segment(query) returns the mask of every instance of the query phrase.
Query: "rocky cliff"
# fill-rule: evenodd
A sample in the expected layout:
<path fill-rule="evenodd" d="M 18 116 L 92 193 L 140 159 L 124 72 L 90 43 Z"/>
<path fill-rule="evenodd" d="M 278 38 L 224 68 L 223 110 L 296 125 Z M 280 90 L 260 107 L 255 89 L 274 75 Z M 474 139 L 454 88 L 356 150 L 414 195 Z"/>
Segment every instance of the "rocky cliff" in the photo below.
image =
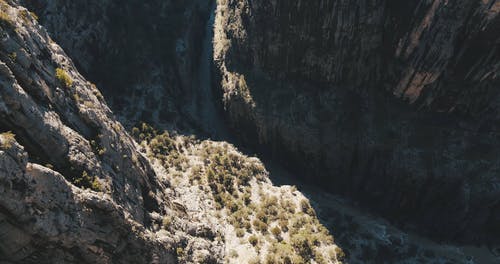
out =
<path fill-rule="evenodd" d="M 321 263 L 339 263 L 344 254 L 326 228 L 322 226 L 307 199 L 292 186 L 275 187 L 269 180 L 268 173 L 258 159 L 245 156 L 230 144 L 197 140 L 194 135 L 189 137 L 156 130 L 145 124 L 133 129 L 131 137 L 111 111 L 97 87 L 85 79 L 78 69 L 89 70 L 101 58 L 89 56 L 101 53 L 90 48 L 94 46 L 81 40 L 98 32 L 105 32 L 107 16 L 100 16 L 108 2 L 95 3 L 48 1 L 43 9 L 66 4 L 61 14 L 43 13 L 46 24 L 59 25 L 61 30 L 73 25 L 74 18 L 66 12 L 96 18 L 96 25 L 84 20 L 78 20 L 85 29 L 81 31 L 63 30 L 67 45 L 76 45 L 71 50 L 79 62 L 78 68 L 38 21 L 38 16 L 19 4 L 26 1 L 0 1 L 0 154 L 0 263 L 211 263 L 274 262 L 299 263 L 314 260 Z M 110 31 L 103 35 L 120 51 L 120 46 L 110 35 L 118 32 Z M 136 6 L 132 2 L 123 5 L 119 11 L 132 10 Z M 125 93 L 124 97 L 132 102 L 134 98 Z M 115 18 L 107 22 L 118 23 Z M 175 5 L 176 1 L 164 3 Z"/>
<path fill-rule="evenodd" d="M 258 143 L 262 152 L 268 152 L 302 170 L 308 181 L 320 183 L 328 189 L 352 197 L 397 223 L 413 224 L 436 238 L 479 242 L 498 241 L 500 216 L 499 140 L 500 66 L 499 35 L 500 29 L 500 3 L 496 1 L 465 0 L 461 1 L 364 1 L 360 0 L 298 1 L 229 1 L 218 2 L 214 50 L 217 70 L 227 115 L 245 142 L 254 145 Z"/>
<path fill-rule="evenodd" d="M 173 235 L 165 240 L 166 235 L 160 236 L 151 231 L 155 221 L 154 215 L 168 215 L 172 212 L 168 189 L 168 182 L 160 182 L 147 159 L 140 154 L 135 142 L 115 119 L 96 87 L 82 77 L 61 48 L 55 44 L 29 11 L 13 2 L 1 1 L 1 26 L 2 40 L 0 44 L 1 74 L 0 106 L 0 130 L 13 132 L 4 134 L 2 138 L 1 196 L 2 238 L 0 245 L 2 260 L 6 260 L 36 263 L 58 261 L 62 263 L 80 261 L 90 262 L 131 261 L 148 262 L 152 261 L 169 262 L 175 258 L 172 247 L 181 240 Z"/>

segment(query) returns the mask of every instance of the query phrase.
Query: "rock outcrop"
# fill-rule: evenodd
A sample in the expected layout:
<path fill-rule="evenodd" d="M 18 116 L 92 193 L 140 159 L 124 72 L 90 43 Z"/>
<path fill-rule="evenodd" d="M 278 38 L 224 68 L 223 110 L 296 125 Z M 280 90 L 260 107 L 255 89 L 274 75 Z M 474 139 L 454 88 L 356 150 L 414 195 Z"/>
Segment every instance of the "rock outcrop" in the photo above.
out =
<path fill-rule="evenodd" d="M 328 189 L 352 197 L 396 222 L 414 224 L 435 238 L 477 242 L 498 241 L 500 216 L 500 143 L 499 139 L 500 73 L 499 29 L 500 25 L 500 3 L 496 1 L 465 0 L 461 1 L 388 1 L 335 0 L 310 2 L 298 1 L 242 1 L 230 0 L 218 2 L 214 50 L 217 70 L 227 115 L 243 140 L 252 145 L 259 144 L 262 150 L 302 169 L 307 180 L 320 183 Z"/>
<path fill-rule="evenodd" d="M 0 260 L 6 260 L 18 263 L 109 263 L 113 262 L 122 263 L 130 262 L 151 263 L 174 263 L 175 258 L 167 244 L 156 238 L 153 233 L 144 228 L 144 223 L 130 214 L 132 211 L 120 205 L 110 195 L 81 189 L 71 184 L 59 173 L 40 165 L 28 162 L 28 156 L 22 147 L 11 138 L 0 136 L 0 141 L 3 147 L 0 151 L 0 166 L 1 170 L 0 187 L 1 198 L 0 207 Z"/>

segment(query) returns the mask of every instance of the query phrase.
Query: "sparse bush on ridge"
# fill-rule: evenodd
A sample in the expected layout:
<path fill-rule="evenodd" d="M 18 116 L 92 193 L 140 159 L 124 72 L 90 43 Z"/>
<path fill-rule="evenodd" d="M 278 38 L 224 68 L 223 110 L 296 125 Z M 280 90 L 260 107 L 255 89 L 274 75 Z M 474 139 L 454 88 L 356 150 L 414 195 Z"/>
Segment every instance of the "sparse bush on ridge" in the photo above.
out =
<path fill-rule="evenodd" d="M 163 229 L 167 230 L 171 227 L 172 223 L 172 217 L 170 216 L 167 216 L 163 217 L 162 221 L 162 225 Z"/>
<path fill-rule="evenodd" d="M 305 199 L 301 200 L 300 204 L 302 211 L 303 212 L 311 216 L 315 216 L 316 215 L 314 209 L 310 206 L 309 202 Z"/>
<path fill-rule="evenodd" d="M 287 192 L 271 194 L 262 187 L 266 178 L 265 169 L 258 160 L 240 155 L 231 149 L 228 144 L 219 144 L 206 141 L 193 149 L 195 155 L 200 158 L 200 163 L 194 165 L 187 160 L 188 155 L 187 148 L 195 141 L 182 137 L 172 138 L 168 132 L 160 132 L 145 123 L 132 129 L 132 135 L 140 142 L 147 145 L 149 157 L 160 161 L 163 166 L 170 171 L 175 183 L 186 177 L 189 184 L 207 187 L 213 198 L 216 216 L 234 227 L 235 236 L 252 245 L 258 251 L 266 245 L 271 249 L 278 250 L 285 250 L 286 254 L 275 250 L 262 259 L 270 263 L 303 263 L 313 259 L 318 263 L 324 263 L 324 259 L 330 257 L 315 249 L 328 245 L 333 241 L 325 228 L 321 226 L 315 215 L 314 210 L 307 199 L 297 201 L 293 199 L 289 200 L 283 197 Z"/>
<path fill-rule="evenodd" d="M 83 188 L 88 188 L 94 191 L 99 192 L 103 191 L 103 190 L 102 186 L 97 178 L 97 177 L 89 175 L 87 171 L 83 171 L 80 177 L 73 179 L 73 183 L 77 186 Z"/>
<path fill-rule="evenodd" d="M 256 246 L 257 245 L 259 240 L 257 236 L 253 235 L 248 238 L 249 243 L 253 245 L 254 246 Z"/>
<path fill-rule="evenodd" d="M 274 236 L 278 237 L 281 233 L 281 229 L 277 226 L 276 226 L 272 228 L 271 227 L 271 232 Z"/>
<path fill-rule="evenodd" d="M 72 86 L 73 82 L 73 81 L 66 71 L 64 69 L 60 68 L 56 68 L 55 75 L 56 79 L 66 88 L 70 88 Z"/>
<path fill-rule="evenodd" d="M 106 148 L 101 146 L 99 142 L 99 138 L 100 136 L 97 137 L 97 138 L 90 141 L 90 144 L 92 149 L 95 154 L 102 157 L 107 151 L 107 149 Z"/>
<path fill-rule="evenodd" d="M 244 236 L 245 234 L 245 230 L 240 228 L 236 229 L 236 236 L 240 238 Z"/>

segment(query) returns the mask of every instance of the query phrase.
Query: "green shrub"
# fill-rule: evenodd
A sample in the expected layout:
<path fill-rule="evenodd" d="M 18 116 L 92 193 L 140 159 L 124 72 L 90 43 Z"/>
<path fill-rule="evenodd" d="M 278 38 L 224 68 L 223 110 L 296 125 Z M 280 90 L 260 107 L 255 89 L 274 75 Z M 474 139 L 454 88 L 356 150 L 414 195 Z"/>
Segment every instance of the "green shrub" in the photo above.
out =
<path fill-rule="evenodd" d="M 261 232 L 263 233 L 267 232 L 268 227 L 267 223 L 264 222 L 258 219 L 256 219 L 253 221 L 253 225 L 256 230 Z"/>
<path fill-rule="evenodd" d="M 176 247 L 176 252 L 177 256 L 183 256 L 185 253 L 183 248 L 179 247 L 177 249 Z"/>
<path fill-rule="evenodd" d="M 278 264 L 278 263 L 274 254 L 272 253 L 268 253 L 267 255 L 264 263 L 267 264 Z"/>
<path fill-rule="evenodd" d="M 21 10 L 19 13 L 21 17 L 25 23 L 29 23 L 31 22 L 30 15 L 34 19 L 38 21 L 38 17 L 35 13 L 27 11 L 28 10 Z"/>
<path fill-rule="evenodd" d="M 73 97 L 74 101 L 78 104 L 81 104 L 83 101 L 77 93 L 75 93 L 74 95 L 73 93 Z"/>
<path fill-rule="evenodd" d="M 286 209 L 286 211 L 292 214 L 296 213 L 295 212 L 296 207 L 295 203 L 289 200 L 282 199 L 280 203 L 282 208 Z"/>
<path fill-rule="evenodd" d="M 313 257 L 313 247 L 308 235 L 304 234 L 297 234 L 291 237 L 291 243 L 294 248 L 300 256 L 304 259 L 312 259 Z"/>
<path fill-rule="evenodd" d="M 94 177 L 94 178 L 91 184 L 90 189 L 92 189 L 94 191 L 98 192 L 102 192 L 103 190 L 103 188 L 97 177 Z"/>
<path fill-rule="evenodd" d="M 265 223 L 269 222 L 268 221 L 268 215 L 262 210 L 261 210 L 256 214 L 256 218 L 261 221 Z M 264 209 L 265 211 L 265 208 L 261 208 Z"/>
<path fill-rule="evenodd" d="M 17 53 L 15 52 L 13 52 L 8 55 L 8 56 L 12 61 L 16 61 L 17 57 Z"/>
<path fill-rule="evenodd" d="M 77 186 L 81 188 L 87 188 L 97 192 L 99 192 L 103 191 L 103 190 L 102 186 L 97 178 L 97 177 L 89 175 L 87 171 L 83 171 L 80 177 L 75 178 L 72 182 Z"/>
<path fill-rule="evenodd" d="M 288 230 L 288 220 L 284 219 L 282 219 L 279 221 L 279 225 L 281 228 L 282 232 L 287 232 Z"/>
<path fill-rule="evenodd" d="M 271 228 L 271 233 L 276 237 L 280 236 L 281 232 L 282 232 L 280 228 L 278 226 L 274 226 L 276 227 Z"/>
<path fill-rule="evenodd" d="M 139 139 L 139 136 L 140 132 L 139 128 L 135 127 L 133 127 L 132 130 L 132 136 L 137 139 Z"/>
<path fill-rule="evenodd" d="M 232 193 L 234 191 L 233 186 L 233 177 L 230 175 L 227 174 L 223 176 L 223 183 L 225 188 L 227 192 Z"/>
<path fill-rule="evenodd" d="M 229 202 L 228 201 L 227 206 L 231 212 L 232 213 L 236 213 L 234 212 L 238 211 L 239 207 L 237 203 L 233 202 Z"/>
<path fill-rule="evenodd" d="M 213 183 L 215 180 L 215 176 L 216 178 L 215 171 L 214 173 L 213 169 L 209 168 L 206 173 L 206 175 L 208 183 Z"/>
<path fill-rule="evenodd" d="M 107 149 L 105 148 L 101 148 L 100 150 L 99 148 L 98 155 L 101 156 L 102 156 L 106 153 Z"/>
<path fill-rule="evenodd" d="M 80 187 L 82 187 L 89 188 L 93 179 L 86 171 L 83 171 L 80 177 L 75 179 L 74 182 L 74 184 Z"/>
<path fill-rule="evenodd" d="M 66 71 L 65 70 L 61 68 L 57 68 L 55 74 L 56 78 L 64 87 L 69 88 L 72 86 L 73 82 L 73 81 Z"/>
<path fill-rule="evenodd" d="M 310 206 L 309 202 L 305 199 L 301 200 L 300 204 L 302 211 L 303 212 L 311 216 L 315 216 L 316 215 L 314 209 Z"/>
<path fill-rule="evenodd" d="M 324 257 L 321 251 L 316 249 L 315 251 L 314 249 L 314 259 L 316 263 L 320 264 L 324 264 L 328 263 Z"/>
<path fill-rule="evenodd" d="M 253 245 L 255 247 L 258 243 L 259 241 L 257 236 L 253 235 L 248 238 L 249 243 Z"/>
<path fill-rule="evenodd" d="M 190 183 L 193 183 L 195 181 L 201 181 L 202 170 L 201 166 L 197 165 L 194 165 L 191 170 L 191 174 L 189 175 L 189 179 Z"/>
<path fill-rule="evenodd" d="M 98 139 L 92 139 L 90 142 L 91 147 L 94 153 L 100 156 L 103 156 L 107 151 L 108 150 L 104 147 L 102 147 L 98 141 L 101 136 L 100 134 L 97 138 Z"/>
<path fill-rule="evenodd" d="M 251 202 L 251 194 L 247 192 L 245 192 L 243 196 L 243 200 L 245 205 L 248 206 Z"/>
<path fill-rule="evenodd" d="M 236 229 L 236 236 L 240 238 L 244 236 L 245 234 L 245 230 L 240 228 Z"/>
<path fill-rule="evenodd" d="M 117 131 L 117 133 L 120 132 L 122 129 L 122 125 L 121 127 L 120 123 L 116 122 L 118 123 L 114 123 L 112 126 L 116 133 Z"/>
<path fill-rule="evenodd" d="M 165 216 L 162 220 L 162 225 L 165 230 L 168 230 L 172 224 L 172 218 L 169 216 Z"/>
<path fill-rule="evenodd" d="M 6 150 L 11 149 L 15 141 L 15 134 L 10 131 L 6 132 L 5 132 L 1 134 L 0 134 L 3 138 L 2 143 L 0 147 L 2 147 L 0 148 Z"/>
<path fill-rule="evenodd" d="M 334 251 L 334 254 L 330 254 L 331 257 L 335 256 L 335 260 L 342 261 L 344 260 L 346 256 L 342 249 L 340 247 L 336 247 Z"/>
<path fill-rule="evenodd" d="M 175 149 L 174 141 L 172 140 L 167 132 L 164 132 L 163 134 L 156 136 L 150 141 L 149 145 L 154 155 L 168 155 L 171 151 Z"/>
<path fill-rule="evenodd" d="M 242 224 L 243 227 L 249 232 L 253 231 L 252 230 L 252 226 L 250 222 L 251 221 L 244 221 Z"/>

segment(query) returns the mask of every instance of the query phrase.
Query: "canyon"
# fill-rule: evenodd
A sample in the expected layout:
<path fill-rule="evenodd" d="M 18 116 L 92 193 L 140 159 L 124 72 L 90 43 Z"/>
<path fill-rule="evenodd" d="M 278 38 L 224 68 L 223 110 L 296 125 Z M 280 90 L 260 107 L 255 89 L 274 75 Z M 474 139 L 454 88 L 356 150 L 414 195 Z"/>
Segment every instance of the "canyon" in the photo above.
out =
<path fill-rule="evenodd" d="M 493 0 L 414 0 L 403 2 L 388 0 L 265 1 L 235 0 L 100 1 L 6 0 L 1 3 L 0 84 L 0 262 L 13 263 L 494 263 L 500 260 L 500 143 L 499 130 L 500 80 L 500 2 Z"/>

